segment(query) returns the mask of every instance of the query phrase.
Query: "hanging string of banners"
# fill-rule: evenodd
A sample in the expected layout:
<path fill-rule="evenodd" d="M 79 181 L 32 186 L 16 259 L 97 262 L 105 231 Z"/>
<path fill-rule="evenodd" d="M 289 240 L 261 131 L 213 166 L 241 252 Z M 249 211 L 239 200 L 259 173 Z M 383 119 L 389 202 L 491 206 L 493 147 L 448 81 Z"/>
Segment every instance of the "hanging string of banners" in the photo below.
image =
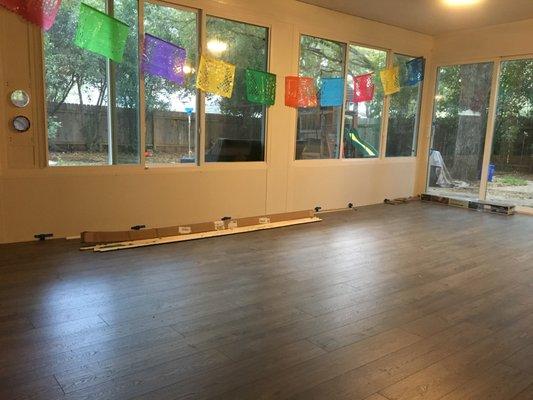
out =
<path fill-rule="evenodd" d="M 130 29 L 128 25 L 86 4 L 80 3 L 78 23 L 74 43 L 79 47 L 108 58 L 118 63 L 122 61 Z M 345 91 L 345 79 L 341 77 L 320 78 L 318 89 L 315 79 L 311 77 L 287 76 L 285 80 L 285 106 L 297 108 L 334 107 L 343 106 Z M 147 33 L 143 43 L 141 68 L 143 73 L 161 77 L 182 86 L 185 81 L 185 65 L 187 54 L 185 48 Z M 236 66 L 221 60 L 202 54 L 196 80 L 196 87 L 205 92 L 228 98 L 232 97 L 235 83 Z M 0 0 L 1 6 L 17 14 L 46 31 L 52 27 L 61 6 L 61 0 Z M 378 71 L 384 95 L 393 95 L 400 92 L 402 86 L 415 86 L 424 80 L 425 60 L 422 56 L 407 61 L 401 77 L 398 65 Z M 247 68 L 244 75 L 245 79 L 246 100 L 251 103 L 267 106 L 275 105 L 277 79 L 275 74 Z M 372 101 L 375 93 L 374 71 L 353 77 L 353 95 L 350 101 L 357 103 Z"/>

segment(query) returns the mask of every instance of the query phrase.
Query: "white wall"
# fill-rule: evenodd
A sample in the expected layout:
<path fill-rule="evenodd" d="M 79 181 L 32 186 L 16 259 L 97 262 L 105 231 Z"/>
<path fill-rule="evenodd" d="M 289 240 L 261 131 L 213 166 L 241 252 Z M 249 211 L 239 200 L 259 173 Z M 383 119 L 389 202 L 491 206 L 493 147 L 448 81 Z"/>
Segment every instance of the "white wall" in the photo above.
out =
<path fill-rule="evenodd" d="M 462 31 L 439 36 L 435 37 L 435 56 L 434 61 L 437 65 L 455 63 L 479 61 L 491 59 L 498 57 L 507 57 L 533 54 L 533 40 L 531 40 L 533 33 L 533 19 L 512 23 L 492 26 L 475 30 Z"/>
<path fill-rule="evenodd" d="M 126 229 L 135 224 L 159 226 L 208 221 L 227 215 L 238 217 L 305 209 L 319 205 L 326 209 L 345 207 L 349 201 L 359 205 L 379 203 L 386 197 L 408 196 L 416 192 L 417 169 L 421 158 L 358 160 L 322 160 L 294 161 L 296 111 L 283 105 L 284 76 L 297 73 L 299 33 L 303 33 L 341 41 L 365 44 L 415 56 L 425 56 L 431 65 L 432 37 L 311 6 L 291 0 L 274 0 L 267 3 L 257 0 L 228 0 L 223 3 L 215 0 L 182 0 L 180 4 L 203 9 L 210 14 L 271 27 L 270 71 L 278 75 L 278 99 L 268 112 L 267 161 L 262 163 L 204 165 L 200 167 L 169 167 L 145 169 L 141 166 L 46 168 L 46 139 L 44 129 L 40 31 L 0 8 L 0 73 L 2 106 L 0 113 L 0 242 L 31 240 L 37 232 L 53 232 L 56 237 L 75 235 L 84 230 L 101 229 Z M 35 123 L 28 134 L 21 136 L 10 131 L 8 122 L 18 111 L 7 104 L 8 94 L 18 87 L 31 92 L 32 106 L 25 111 Z M 421 129 L 428 128 L 431 103 L 424 101 Z M 424 96 L 430 98 L 431 78 L 425 83 Z"/>

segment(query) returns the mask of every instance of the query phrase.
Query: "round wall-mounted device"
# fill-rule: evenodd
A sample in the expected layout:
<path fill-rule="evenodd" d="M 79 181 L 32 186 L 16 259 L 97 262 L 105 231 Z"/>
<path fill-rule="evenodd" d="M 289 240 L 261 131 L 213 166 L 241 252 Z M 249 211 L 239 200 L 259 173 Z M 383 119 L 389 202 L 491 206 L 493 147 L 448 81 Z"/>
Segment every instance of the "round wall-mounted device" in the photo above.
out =
<path fill-rule="evenodd" d="M 30 97 L 28 93 L 23 90 L 19 89 L 12 92 L 10 96 L 11 103 L 16 107 L 21 108 L 27 107 L 30 101 Z"/>
<path fill-rule="evenodd" d="M 30 121 L 27 117 L 18 115 L 14 118 L 12 122 L 13 127 L 16 131 L 21 133 L 25 132 L 29 130 L 31 125 Z"/>

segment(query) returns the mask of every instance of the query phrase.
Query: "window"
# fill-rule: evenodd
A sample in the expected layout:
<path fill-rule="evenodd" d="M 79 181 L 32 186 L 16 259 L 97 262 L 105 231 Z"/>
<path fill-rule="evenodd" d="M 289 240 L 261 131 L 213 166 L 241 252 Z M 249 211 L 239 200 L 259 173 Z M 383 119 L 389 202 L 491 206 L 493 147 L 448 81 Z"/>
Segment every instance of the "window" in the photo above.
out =
<path fill-rule="evenodd" d="M 493 67 L 493 63 L 478 63 L 443 67 L 439 68 L 434 108 L 432 146 L 429 159 L 428 191 L 436 194 L 478 198 L 479 194 L 480 179 L 486 132 Z"/>
<path fill-rule="evenodd" d="M 184 70 L 185 74 L 185 80 L 183 85 L 172 82 L 161 77 L 148 74 L 144 75 L 145 91 L 146 123 L 146 164 L 157 164 L 196 163 L 197 153 L 197 91 L 195 87 L 196 73 L 198 62 L 198 18 L 196 12 L 175 7 L 145 2 L 144 15 L 144 21 L 145 33 L 167 41 L 185 49 L 187 57 Z"/>
<path fill-rule="evenodd" d="M 268 65 L 268 28 L 208 16 L 206 21 L 207 31 L 207 51 L 209 55 L 237 66 L 232 97 L 226 98 L 215 95 L 205 94 L 205 118 L 206 136 L 205 161 L 210 162 L 264 161 L 266 107 L 249 103 L 246 98 L 245 77 L 245 69 L 249 68 L 263 71 L 267 71 Z"/>
<path fill-rule="evenodd" d="M 135 163 L 139 162 L 138 95 L 138 48 L 137 23 L 137 0 L 83 0 L 89 5 L 113 15 L 130 26 L 130 32 L 122 64 L 116 64 L 103 57 L 79 48 L 73 42 L 77 25 L 80 0 L 69 0 L 63 2 L 54 25 L 44 37 L 44 54 L 49 154 L 49 165 L 54 166 L 97 165 Z"/>
<path fill-rule="evenodd" d="M 342 106 L 319 107 L 314 108 L 298 109 L 296 153 L 296 159 L 330 159 L 339 157 L 340 134 L 342 122 Z M 344 77 L 345 45 L 340 43 L 310 36 L 302 35 L 300 42 L 300 52 L 299 75 L 315 78 L 319 87 L 321 78 Z"/>
<path fill-rule="evenodd" d="M 402 84 L 401 91 L 391 96 L 389 112 L 386 152 L 386 157 L 403 157 L 416 156 L 417 148 L 418 128 L 422 82 L 420 82 L 415 85 L 407 86 Z M 394 65 L 399 66 L 401 79 L 407 76 L 406 63 L 414 59 L 413 57 L 396 54 L 394 56 Z"/>
<path fill-rule="evenodd" d="M 384 94 L 380 79 L 379 71 L 387 67 L 387 52 L 380 50 L 353 45 L 349 45 L 347 80 L 347 93 L 345 113 L 343 152 L 344 158 L 379 158 Z M 369 101 L 354 103 L 354 77 L 373 72 L 372 78 L 375 86 L 373 99 Z"/>
<path fill-rule="evenodd" d="M 499 202 L 510 202 L 519 206 L 533 207 L 533 59 L 522 59 L 518 60 L 502 61 L 501 66 L 497 111 L 495 125 L 491 159 L 489 167 L 487 199 Z"/>

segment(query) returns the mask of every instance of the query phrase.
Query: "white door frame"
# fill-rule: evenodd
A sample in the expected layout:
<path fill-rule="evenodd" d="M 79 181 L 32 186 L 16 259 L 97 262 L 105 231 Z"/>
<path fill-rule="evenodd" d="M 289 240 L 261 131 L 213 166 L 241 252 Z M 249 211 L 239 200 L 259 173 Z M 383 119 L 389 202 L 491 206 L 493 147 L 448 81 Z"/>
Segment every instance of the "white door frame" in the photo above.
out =
<path fill-rule="evenodd" d="M 506 61 L 532 59 L 533 53 L 526 55 L 522 55 L 492 58 L 493 59 L 477 59 L 469 61 L 462 60 L 456 63 L 443 63 L 436 66 L 436 75 L 433 100 L 433 109 L 431 119 L 429 148 L 433 142 L 434 131 L 433 128 L 433 123 L 435 111 L 435 98 L 438 88 L 438 76 L 440 68 L 449 66 L 469 64 L 489 62 L 493 62 L 493 67 L 491 83 L 490 96 L 488 108 L 488 115 L 483 154 L 481 177 L 478 196 L 480 200 L 485 200 L 487 195 L 489 167 L 491 160 L 492 154 L 495 124 L 497 113 L 500 80 L 502 63 Z M 517 211 L 533 215 L 533 208 L 529 207 L 517 207 Z M 429 158 L 428 158 L 426 186 L 427 191 L 429 180 Z"/>

